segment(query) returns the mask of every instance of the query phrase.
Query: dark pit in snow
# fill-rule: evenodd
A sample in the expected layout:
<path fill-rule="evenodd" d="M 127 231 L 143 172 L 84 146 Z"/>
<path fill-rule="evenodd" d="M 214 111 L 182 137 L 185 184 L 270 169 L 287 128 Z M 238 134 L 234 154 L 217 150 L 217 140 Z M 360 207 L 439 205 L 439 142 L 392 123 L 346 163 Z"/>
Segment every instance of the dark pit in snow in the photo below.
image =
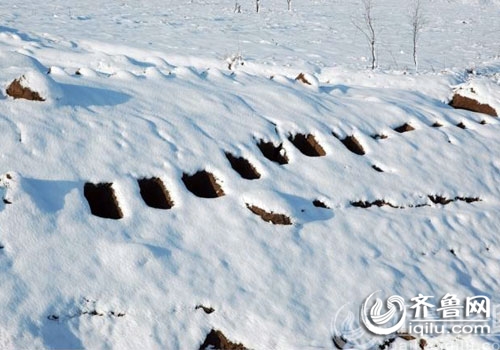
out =
<path fill-rule="evenodd" d="M 237 157 L 227 151 L 225 154 L 232 167 L 242 178 L 250 180 L 259 179 L 261 176 L 254 166 L 246 159 L 242 157 Z"/>
<path fill-rule="evenodd" d="M 112 187 L 112 183 L 101 183 L 97 184 L 89 183 L 84 184 L 84 195 L 88 202 L 93 215 L 104 218 L 115 219 L 121 219 L 123 216 L 122 212 Z"/>
<path fill-rule="evenodd" d="M 303 154 L 310 157 L 316 157 L 325 156 L 326 153 L 320 144 L 316 141 L 315 137 L 311 134 L 306 135 L 301 133 L 289 136 L 289 139 L 296 148 Z"/>
<path fill-rule="evenodd" d="M 145 203 L 150 207 L 158 209 L 171 209 L 174 204 L 170 197 L 169 193 L 164 184 L 159 178 L 155 177 L 151 178 L 144 178 L 137 180 L 140 188 L 140 193 Z"/>
<path fill-rule="evenodd" d="M 268 159 L 281 165 L 288 164 L 288 158 L 285 150 L 282 143 L 276 146 L 271 142 L 266 142 L 261 139 L 257 145 L 260 150 L 264 156 Z"/>
<path fill-rule="evenodd" d="M 196 174 L 190 175 L 184 173 L 182 179 L 187 189 L 195 195 L 202 198 L 215 198 L 219 197 L 224 196 L 224 192 L 214 176 L 214 175 L 206 171 L 202 170 L 195 173 Z"/>

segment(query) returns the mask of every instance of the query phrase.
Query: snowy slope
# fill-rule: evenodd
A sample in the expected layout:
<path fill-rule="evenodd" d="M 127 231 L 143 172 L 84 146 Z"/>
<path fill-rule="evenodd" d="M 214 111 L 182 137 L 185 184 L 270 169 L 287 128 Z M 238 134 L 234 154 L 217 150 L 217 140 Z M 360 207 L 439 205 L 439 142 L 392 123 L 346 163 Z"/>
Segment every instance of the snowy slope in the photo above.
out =
<path fill-rule="evenodd" d="M 457 88 L 471 86 L 500 113 L 498 42 L 498 3 L 437 1 L 427 7 L 430 24 L 422 38 L 421 75 L 404 72 L 410 66 L 409 46 L 387 18 L 379 17 L 387 38 L 380 53 L 381 71 L 366 71 L 366 45 L 349 21 L 359 7 L 339 1 L 297 2 L 291 14 L 272 2 L 257 16 L 246 2 L 243 14 L 232 14 L 233 1 L 176 3 L 138 2 L 99 4 L 90 0 L 70 5 L 56 0 L 34 11 L 29 4 L 1 4 L 0 50 L 0 127 L 3 135 L 0 153 L 0 248 L 1 305 L 0 348 L 197 349 L 211 328 L 220 329 L 231 339 L 253 349 L 282 349 L 333 348 L 331 322 L 336 312 L 347 303 L 358 305 L 374 290 L 411 297 L 419 293 L 440 296 L 450 292 L 465 296 L 484 294 L 497 304 L 499 291 L 500 123 L 497 118 L 447 106 Z M 111 183 L 124 218 L 118 220 L 94 217 L 83 192 L 85 183 Z M 152 209 L 142 200 L 137 179 L 159 177 L 165 185 L 174 204 L 170 210 Z M 203 170 L 213 173 L 225 195 L 218 198 L 199 198 L 187 189 L 181 177 Z M 24 75 L 27 84 L 42 95 L 44 102 L 13 99 L 4 92 L 11 81 Z M 327 155 L 311 158 L 298 151 L 289 138 L 299 133 L 313 135 Z M 261 175 L 260 179 L 248 181 L 232 169 L 225 152 L 247 159 Z M 280 165 L 265 158 L 256 143 L 262 140 L 284 145 L 289 164 Z M 247 204 L 290 217 L 292 225 L 272 225 L 251 212 Z M 340 140 L 353 135 L 363 147 L 364 155 L 352 153 Z M 352 203 L 381 200 L 391 205 L 360 208 Z M 397 19 L 407 15 L 388 0 L 378 9 L 393 8 Z M 244 59 L 229 71 L 227 57 L 240 53 Z M 494 343 L 494 336 L 474 339 L 472 348 Z M 461 340 L 441 338 L 434 345 L 443 348 Z M 436 195 L 454 200 L 446 205 L 434 203 Z M 195 309 L 198 304 L 215 309 L 210 315 Z M 434 13 L 447 10 L 447 26 Z M 407 123 L 415 129 L 404 133 L 394 130 Z M 311 85 L 294 79 L 302 72 Z M 328 209 L 313 206 L 314 199 L 325 203 Z M 472 45 L 463 45 L 464 32 L 468 33 Z M 472 67 L 478 76 L 464 73 Z"/>

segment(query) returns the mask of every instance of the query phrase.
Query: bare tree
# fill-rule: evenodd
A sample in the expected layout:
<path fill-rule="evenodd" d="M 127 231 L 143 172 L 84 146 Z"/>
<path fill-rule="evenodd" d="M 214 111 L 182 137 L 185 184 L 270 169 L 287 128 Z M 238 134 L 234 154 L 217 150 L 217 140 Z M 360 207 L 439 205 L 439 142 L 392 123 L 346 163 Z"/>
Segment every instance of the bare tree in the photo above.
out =
<path fill-rule="evenodd" d="M 260 0 L 256 0 L 256 12 L 259 13 L 260 11 Z"/>
<path fill-rule="evenodd" d="M 288 11 L 291 11 L 292 7 L 292 0 L 287 0 L 288 6 Z"/>
<path fill-rule="evenodd" d="M 412 6 L 410 10 L 410 17 L 412 29 L 413 58 L 415 68 L 415 72 L 418 72 L 418 57 L 417 53 L 418 48 L 418 44 L 420 37 L 420 33 L 423 28 L 425 24 L 425 19 L 422 11 L 421 0 L 413 0 Z"/>
<path fill-rule="evenodd" d="M 375 69 L 377 65 L 376 48 L 376 33 L 374 25 L 373 8 L 374 0 L 361 0 L 363 8 L 363 20 L 360 24 L 353 20 L 352 22 L 355 27 L 363 33 L 367 40 L 369 44 L 371 55 L 371 70 Z"/>

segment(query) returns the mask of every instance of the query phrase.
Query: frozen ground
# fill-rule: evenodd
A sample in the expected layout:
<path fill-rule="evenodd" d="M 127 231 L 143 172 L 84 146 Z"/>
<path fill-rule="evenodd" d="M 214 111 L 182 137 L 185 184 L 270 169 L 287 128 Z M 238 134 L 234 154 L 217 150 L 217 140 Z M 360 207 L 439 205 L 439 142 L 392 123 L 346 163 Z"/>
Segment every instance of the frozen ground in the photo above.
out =
<path fill-rule="evenodd" d="M 412 74 L 406 4 L 380 0 L 376 9 L 380 35 L 380 70 L 368 71 L 366 43 L 350 21 L 361 13 L 353 1 L 296 1 L 290 14 L 284 1 L 262 2 L 262 14 L 254 14 L 251 2 L 242 3 L 243 14 L 233 14 L 233 1 L 144 1 L 102 2 L 86 0 L 78 2 L 0 3 L 0 128 L 3 137 L 0 152 L 0 276 L 1 286 L 0 348 L 198 349 L 211 328 L 222 330 L 229 338 L 253 349 L 333 349 L 331 323 L 338 310 L 347 303 L 357 306 L 376 289 L 410 298 L 419 293 L 440 297 L 449 292 L 463 297 L 484 294 L 499 304 L 500 147 L 498 118 L 448 107 L 454 89 L 460 86 L 500 112 L 499 1 L 434 1 L 424 6 L 428 21 L 421 40 L 421 74 Z M 124 218 L 116 221 L 93 216 L 84 195 L 84 183 L 111 183 Z M 175 205 L 169 210 L 150 209 L 141 198 L 137 178 L 161 177 Z M 215 199 L 199 198 L 187 190 L 181 178 L 203 169 L 213 173 L 226 195 Z M 472 338 L 444 337 L 427 340 L 439 349 L 491 347 L 500 340 L 493 336 Z M 24 74 L 28 85 L 40 92 L 45 102 L 15 100 L 5 94 L 5 87 Z M 288 139 L 298 133 L 313 134 L 327 155 L 307 158 Z M 282 166 L 265 158 L 256 144 L 260 139 L 283 145 L 290 162 Z M 232 169 L 225 152 L 250 160 L 262 177 L 247 181 Z M 281 226 L 265 222 L 247 208 L 247 204 L 288 216 L 293 225 Z M 338 140 L 354 134 L 366 154 L 353 154 Z M 383 200 L 393 206 L 358 208 L 352 202 Z M 446 205 L 435 204 L 429 196 L 480 200 L 471 203 L 458 199 Z M 228 70 L 229 58 L 239 53 L 243 60 Z M 416 130 L 403 133 L 393 130 L 407 123 Z M 216 310 L 209 315 L 194 307 L 200 304 Z M 311 85 L 294 80 L 302 71 Z M 321 200 L 329 209 L 314 207 L 313 200 Z M 465 72 L 474 68 L 477 77 Z"/>

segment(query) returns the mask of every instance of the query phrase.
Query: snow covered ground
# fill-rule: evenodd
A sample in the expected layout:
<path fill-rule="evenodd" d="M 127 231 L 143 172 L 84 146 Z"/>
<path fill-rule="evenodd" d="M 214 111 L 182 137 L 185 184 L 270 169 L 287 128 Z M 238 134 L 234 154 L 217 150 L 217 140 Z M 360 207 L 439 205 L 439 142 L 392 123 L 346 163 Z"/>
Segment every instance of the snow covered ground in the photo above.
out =
<path fill-rule="evenodd" d="M 253 13 L 253 2 L 241 2 L 242 14 L 233 13 L 234 1 L 54 1 L 34 3 L 0 2 L 0 129 L 3 135 L 0 156 L 0 262 L 0 348 L 198 349 L 210 329 L 219 329 L 230 339 L 252 349 L 333 349 L 332 321 L 340 309 L 350 303 L 353 312 L 375 290 L 409 299 L 420 293 L 440 298 L 448 292 L 461 296 L 485 295 L 499 305 L 500 241 L 500 123 L 497 117 L 451 108 L 448 104 L 457 88 L 500 112 L 500 1 L 425 1 L 426 22 L 420 44 L 420 74 L 413 74 L 407 2 L 378 0 L 375 10 L 380 42 L 378 71 L 368 70 L 368 49 L 362 35 L 351 23 L 362 16 L 359 3 L 336 0 L 295 1 L 289 13 L 285 1 L 263 1 L 261 14 Z M 115 220 L 93 216 L 83 191 L 86 183 L 111 183 L 123 218 Z M 495 349 L 500 339 L 494 335 L 475 337 L 445 336 L 427 339 L 430 349 Z M 137 179 L 160 177 L 174 204 L 170 210 L 152 209 L 142 200 Z M 182 178 L 202 170 L 212 173 L 225 194 L 218 198 L 201 198 L 188 191 Z M 41 94 L 43 102 L 14 99 L 5 93 L 10 83 L 23 75 L 25 84 Z M 308 158 L 291 141 L 296 134 L 312 134 L 326 155 Z M 231 166 L 225 153 L 247 159 L 261 175 L 257 180 L 243 179 Z M 261 140 L 283 146 L 289 163 L 281 165 L 266 159 L 257 145 Z M 272 225 L 248 209 L 248 205 L 288 216 L 292 225 Z M 352 152 L 340 141 L 353 135 L 364 151 Z M 400 339 L 391 345 L 418 348 L 417 341 L 402 344 Z M 406 124 L 415 129 L 404 133 L 394 130 Z M 378 200 L 387 205 L 360 208 Z M 214 308 L 209 315 L 196 305 Z M 303 73 L 308 84 L 294 78 Z M 315 199 L 329 208 L 314 206 Z"/>

